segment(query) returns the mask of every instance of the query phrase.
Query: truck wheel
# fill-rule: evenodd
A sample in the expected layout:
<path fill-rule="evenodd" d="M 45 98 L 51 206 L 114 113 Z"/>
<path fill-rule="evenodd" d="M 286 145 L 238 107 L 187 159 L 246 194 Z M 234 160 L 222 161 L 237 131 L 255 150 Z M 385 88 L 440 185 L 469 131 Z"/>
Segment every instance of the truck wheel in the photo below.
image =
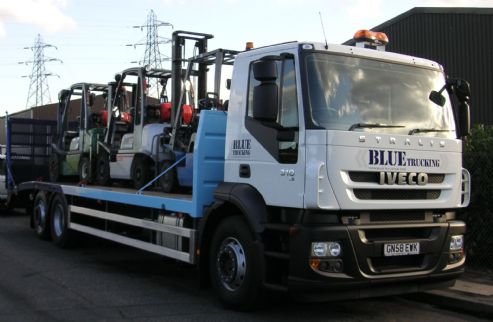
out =
<path fill-rule="evenodd" d="M 160 187 L 163 192 L 168 193 L 173 192 L 177 187 L 177 180 L 175 167 L 167 172 L 159 178 L 159 183 Z M 160 166 L 159 169 L 160 173 L 169 168 L 173 163 L 174 162 L 168 161 L 163 161 Z"/>
<path fill-rule="evenodd" d="M 90 170 L 91 165 L 90 162 L 89 157 L 85 156 L 82 156 L 79 162 L 79 169 L 78 167 L 79 179 L 80 181 L 84 181 L 87 183 L 91 183 Z"/>
<path fill-rule="evenodd" d="M 69 215 L 68 208 L 66 200 L 62 194 L 56 194 L 53 198 L 50 211 L 51 233 L 51 237 L 54 244 L 62 248 L 67 248 L 72 244 L 74 232 L 69 229 Z"/>
<path fill-rule="evenodd" d="M 32 214 L 33 227 L 38 238 L 45 240 L 48 240 L 50 236 L 50 229 L 49 212 L 46 194 L 42 191 L 40 191 L 36 194 L 33 205 Z"/>
<path fill-rule="evenodd" d="M 60 180 L 60 160 L 58 155 L 54 152 L 53 151 L 49 158 L 49 178 L 50 182 L 56 182 Z"/>
<path fill-rule="evenodd" d="M 98 156 L 96 168 L 96 182 L 100 185 L 106 186 L 110 184 L 110 170 L 109 157 L 107 153 L 103 152 Z"/>
<path fill-rule="evenodd" d="M 148 161 L 145 157 L 135 157 L 132 166 L 132 170 L 131 174 L 134 186 L 136 189 L 140 189 L 142 187 L 150 181 L 150 166 Z"/>
<path fill-rule="evenodd" d="M 250 310 L 255 308 L 261 303 L 262 297 L 262 271 L 263 267 L 262 262 L 262 257 L 259 249 L 255 244 L 252 233 L 243 219 L 238 216 L 233 216 L 225 219 L 220 223 L 212 238 L 209 262 L 209 271 L 212 285 L 224 305 L 229 308 L 240 310 Z"/>
<path fill-rule="evenodd" d="M 7 214 L 11 209 L 12 211 L 12 194 L 10 190 L 7 194 L 7 198 L 0 203 L 0 215 Z"/>

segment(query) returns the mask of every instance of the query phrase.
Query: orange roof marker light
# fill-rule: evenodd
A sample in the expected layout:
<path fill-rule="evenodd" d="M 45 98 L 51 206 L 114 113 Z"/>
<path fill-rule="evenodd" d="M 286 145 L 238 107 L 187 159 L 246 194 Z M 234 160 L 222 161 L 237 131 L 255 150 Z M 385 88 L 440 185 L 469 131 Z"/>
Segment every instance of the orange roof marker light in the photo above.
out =
<path fill-rule="evenodd" d="M 385 45 L 389 42 L 388 38 L 386 34 L 382 32 L 378 32 L 367 30 L 358 30 L 353 37 L 356 43 L 356 47 L 368 48 L 380 50 L 385 51 Z"/>

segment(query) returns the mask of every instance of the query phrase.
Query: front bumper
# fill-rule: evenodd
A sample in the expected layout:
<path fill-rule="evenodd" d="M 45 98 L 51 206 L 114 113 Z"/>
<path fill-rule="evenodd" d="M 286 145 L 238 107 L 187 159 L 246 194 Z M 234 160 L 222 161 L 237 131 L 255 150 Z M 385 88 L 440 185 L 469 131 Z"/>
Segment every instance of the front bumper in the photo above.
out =
<path fill-rule="evenodd" d="M 458 221 L 451 222 L 419 224 L 345 225 L 321 226 L 300 225 L 290 241 L 290 260 L 288 282 L 288 288 L 291 293 L 323 293 L 327 299 L 357 298 L 416 292 L 424 290 L 451 286 L 456 278 L 464 271 L 465 254 L 459 260 L 451 261 L 449 249 L 451 235 L 465 234 L 465 223 Z M 342 254 L 336 259 L 325 259 L 330 262 L 338 262 L 342 268 L 336 272 L 316 269 L 309 266 L 311 243 L 319 241 L 338 241 L 342 247 Z M 413 255 L 386 257 L 383 253 L 383 244 L 396 242 L 420 242 L 420 255 Z"/>

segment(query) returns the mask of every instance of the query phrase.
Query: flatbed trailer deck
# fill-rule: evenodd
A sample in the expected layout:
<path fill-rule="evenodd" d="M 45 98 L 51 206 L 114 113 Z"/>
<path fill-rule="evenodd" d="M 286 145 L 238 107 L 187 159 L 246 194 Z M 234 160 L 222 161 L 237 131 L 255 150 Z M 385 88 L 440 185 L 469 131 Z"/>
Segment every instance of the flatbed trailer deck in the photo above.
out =
<path fill-rule="evenodd" d="M 195 146 L 193 157 L 193 188 L 191 194 L 175 193 L 166 193 L 153 190 L 138 190 L 122 187 L 82 185 L 75 183 L 57 183 L 38 181 L 21 182 L 16 188 L 17 194 L 28 193 L 34 202 L 34 216 L 52 212 L 55 195 L 62 199 L 61 204 L 60 235 L 66 230 L 73 230 L 89 234 L 193 264 L 196 260 L 197 238 L 198 230 L 194 220 L 203 216 L 207 207 L 213 204 L 213 191 L 223 178 L 224 148 L 224 140 L 226 116 L 224 112 L 212 111 L 204 111 L 201 116 L 201 121 L 197 134 L 200 138 Z M 122 227 L 128 226 L 149 232 L 138 237 L 130 237 Z M 168 246 L 165 241 L 170 239 L 178 242 L 173 242 L 174 248 Z M 36 198 L 39 193 L 46 196 Z M 191 227 L 183 227 L 188 223 Z M 178 243 L 183 247 L 175 247 Z"/>

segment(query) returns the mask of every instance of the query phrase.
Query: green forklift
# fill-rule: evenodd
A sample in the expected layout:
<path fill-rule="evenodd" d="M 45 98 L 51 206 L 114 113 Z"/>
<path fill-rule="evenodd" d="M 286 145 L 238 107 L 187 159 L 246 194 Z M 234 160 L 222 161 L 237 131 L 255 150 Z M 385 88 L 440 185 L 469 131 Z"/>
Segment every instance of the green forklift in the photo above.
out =
<path fill-rule="evenodd" d="M 108 85 L 89 83 L 76 83 L 69 88 L 59 91 L 59 101 L 57 111 L 57 128 L 55 139 L 52 144 L 52 151 L 49 161 L 49 178 L 51 182 L 57 182 L 71 178 L 80 180 L 81 184 L 91 183 L 95 170 L 98 142 L 105 139 L 108 118 L 107 111 L 107 102 L 110 98 L 110 90 Z"/>

